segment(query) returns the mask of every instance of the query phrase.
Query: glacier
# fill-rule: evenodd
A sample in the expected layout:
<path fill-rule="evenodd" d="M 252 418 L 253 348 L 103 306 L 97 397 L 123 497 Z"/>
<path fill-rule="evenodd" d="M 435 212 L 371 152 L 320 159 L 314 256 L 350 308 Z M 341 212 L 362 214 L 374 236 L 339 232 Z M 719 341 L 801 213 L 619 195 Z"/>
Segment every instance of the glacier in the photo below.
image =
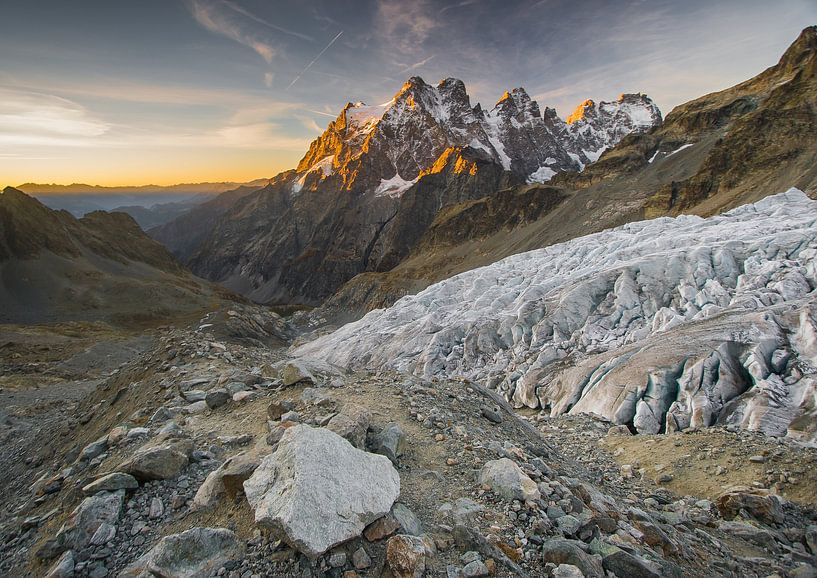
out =
<path fill-rule="evenodd" d="M 815 444 L 817 434 L 817 203 L 796 188 L 713 217 L 685 216 L 644 220 L 519 255 L 447 279 L 293 350 L 293 355 L 348 368 L 403 371 L 431 378 L 465 378 L 496 389 L 516 407 L 542 408 L 552 414 L 592 412 L 641 433 L 662 433 L 722 423 Z"/>

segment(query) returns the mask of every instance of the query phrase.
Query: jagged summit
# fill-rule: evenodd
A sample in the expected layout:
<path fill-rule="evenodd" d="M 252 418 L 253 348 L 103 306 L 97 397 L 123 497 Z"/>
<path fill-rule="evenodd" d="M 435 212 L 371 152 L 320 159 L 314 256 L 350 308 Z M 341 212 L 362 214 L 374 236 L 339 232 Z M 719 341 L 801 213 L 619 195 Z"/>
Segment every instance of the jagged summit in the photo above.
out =
<path fill-rule="evenodd" d="M 406 81 L 391 100 L 379 106 L 369 106 L 362 102 L 349 103 L 313 144 L 299 164 L 292 185 L 293 194 L 305 189 L 315 190 L 328 180 L 332 187 L 393 196 L 401 194 L 434 166 L 447 149 L 469 147 L 481 151 L 505 170 L 514 174 L 517 179 L 544 182 L 557 172 L 580 169 L 632 130 L 646 130 L 661 122 L 661 113 L 645 95 L 622 95 L 617 102 L 596 104 L 589 99 L 565 123 L 554 110 L 546 107 L 543 113 L 522 86 L 506 91 L 491 110 L 485 110 L 478 104 L 472 106 L 464 81 L 451 77 L 440 80 L 435 87 L 418 76 L 413 76 Z"/>

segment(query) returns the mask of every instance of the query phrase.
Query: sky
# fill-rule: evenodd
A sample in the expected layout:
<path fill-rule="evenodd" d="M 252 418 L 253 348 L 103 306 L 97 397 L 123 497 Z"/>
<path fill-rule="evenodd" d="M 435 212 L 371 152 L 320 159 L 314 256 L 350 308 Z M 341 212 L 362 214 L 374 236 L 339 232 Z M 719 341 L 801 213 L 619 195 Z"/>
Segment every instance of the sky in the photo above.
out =
<path fill-rule="evenodd" d="M 33 182 L 125 185 L 215 181 L 241 182 L 271 176 L 295 166 L 308 147 L 347 102 L 386 103 L 409 76 L 419 75 L 429 82 L 452 76 L 464 80 L 473 104 L 491 107 L 507 89 L 522 85 L 541 106 L 553 106 L 563 118 L 584 99 L 609 100 L 624 92 L 643 92 L 651 96 L 666 115 L 675 105 L 748 79 L 774 63 L 804 27 L 817 23 L 816 0 L 499 0 L 139 0 L 0 0 L 0 186 Z"/>

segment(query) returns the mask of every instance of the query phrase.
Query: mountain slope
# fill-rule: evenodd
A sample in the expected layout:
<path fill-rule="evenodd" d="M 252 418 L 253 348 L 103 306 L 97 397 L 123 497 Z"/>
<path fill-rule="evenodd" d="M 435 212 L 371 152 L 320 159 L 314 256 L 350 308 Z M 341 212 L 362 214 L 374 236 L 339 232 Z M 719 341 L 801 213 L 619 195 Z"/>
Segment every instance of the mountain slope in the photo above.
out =
<path fill-rule="evenodd" d="M 180 315 L 203 309 L 219 293 L 217 289 L 190 275 L 164 247 L 147 237 L 132 218 L 123 213 L 94 212 L 78 220 L 65 211 L 53 211 L 21 191 L 8 187 L 0 195 L 0 316 L 3 322 L 36 322 L 81 319 L 102 319 L 126 322 Z"/>
<path fill-rule="evenodd" d="M 567 124 L 549 108 L 542 112 L 521 87 L 507 92 L 490 112 L 471 104 L 463 82 L 449 78 L 432 87 L 416 76 L 410 79 L 389 102 L 379 106 L 350 103 L 313 143 L 295 170 L 282 173 L 261 190 L 240 196 L 226 194 L 165 225 L 149 231 L 197 273 L 260 302 L 318 305 L 358 273 L 388 271 L 406 259 L 443 207 L 480 198 L 527 181 L 547 180 L 559 171 L 580 168 L 582 157 Z M 598 116 L 592 128 L 608 147 L 625 133 L 624 125 L 640 131 L 647 127 L 637 119 L 644 116 L 635 105 L 617 115 Z M 653 123 L 660 123 L 660 114 L 645 96 L 639 102 L 653 110 Z M 621 118 L 632 113 L 630 122 Z"/>
<path fill-rule="evenodd" d="M 509 258 L 438 283 L 383 310 L 377 310 L 298 350 L 295 354 L 345 367 L 401 370 L 429 377 L 465 377 L 497 389 L 518 407 L 548 408 L 552 414 L 592 412 L 647 434 L 729 422 L 777 436 L 789 435 L 817 443 L 813 400 L 817 392 L 817 266 L 817 203 L 795 189 L 706 220 L 694 216 L 644 221 Z"/>
<path fill-rule="evenodd" d="M 389 273 L 361 275 L 347 283 L 312 317 L 312 323 L 353 318 L 373 308 L 387 306 L 397 298 L 464 271 L 491 263 L 513 254 L 550 245 L 640 219 L 669 214 L 691 213 L 708 216 L 795 186 L 813 197 L 817 196 L 817 141 L 809 135 L 817 134 L 817 27 L 806 28 L 776 65 L 749 80 L 727 90 L 704 96 L 675 108 L 657 129 L 624 137 L 618 145 L 604 152 L 599 160 L 578 173 L 560 173 L 548 184 L 559 189 L 564 200 L 535 219 L 518 220 L 516 225 L 465 237 L 456 235 L 464 220 L 450 218 L 455 213 L 474 219 L 474 207 L 467 202 L 447 208 L 448 218 L 432 224 L 433 237 L 421 240 L 411 254 Z M 502 214 L 494 214 L 495 222 L 505 222 L 523 213 L 524 205 L 505 205 Z M 519 188 L 519 199 L 525 199 L 526 186 Z M 449 223 L 457 226 L 443 231 Z"/>

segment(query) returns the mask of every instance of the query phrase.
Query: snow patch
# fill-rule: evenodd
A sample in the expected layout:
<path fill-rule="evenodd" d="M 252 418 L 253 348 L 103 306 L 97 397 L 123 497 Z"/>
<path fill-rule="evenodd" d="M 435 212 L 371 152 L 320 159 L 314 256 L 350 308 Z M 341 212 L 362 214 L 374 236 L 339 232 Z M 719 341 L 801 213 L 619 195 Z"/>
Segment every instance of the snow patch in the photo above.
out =
<path fill-rule="evenodd" d="M 398 197 L 409 188 L 416 183 L 417 179 L 408 181 L 400 177 L 399 173 L 396 173 L 395 176 L 390 179 L 382 179 L 375 191 L 375 196 L 381 196 Z"/>
<path fill-rule="evenodd" d="M 557 172 L 548 166 L 542 166 L 534 172 L 528 176 L 527 181 L 529 183 L 545 183 L 549 181 Z"/>

